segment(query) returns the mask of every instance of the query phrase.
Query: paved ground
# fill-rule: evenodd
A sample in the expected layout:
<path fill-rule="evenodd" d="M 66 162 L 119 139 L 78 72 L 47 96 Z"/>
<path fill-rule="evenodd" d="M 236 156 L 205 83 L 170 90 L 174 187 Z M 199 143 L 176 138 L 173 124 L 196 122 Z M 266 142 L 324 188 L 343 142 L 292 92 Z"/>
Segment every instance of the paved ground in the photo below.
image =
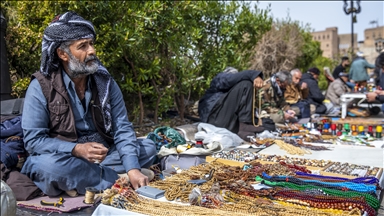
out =
<path fill-rule="evenodd" d="M 95 207 L 88 208 L 73 212 L 69 213 L 55 213 L 45 212 L 23 208 L 18 208 L 17 211 L 16 215 L 21 216 L 69 216 L 69 215 L 88 216 L 92 215 L 93 211 L 95 210 L 97 206 L 93 206 Z M 384 201 L 383 199 L 384 193 L 381 193 L 381 205 L 379 210 L 378 211 L 378 216 L 384 216 Z M 379 118 L 384 119 L 384 114 L 380 113 L 379 115 L 368 117 L 375 119 Z"/>

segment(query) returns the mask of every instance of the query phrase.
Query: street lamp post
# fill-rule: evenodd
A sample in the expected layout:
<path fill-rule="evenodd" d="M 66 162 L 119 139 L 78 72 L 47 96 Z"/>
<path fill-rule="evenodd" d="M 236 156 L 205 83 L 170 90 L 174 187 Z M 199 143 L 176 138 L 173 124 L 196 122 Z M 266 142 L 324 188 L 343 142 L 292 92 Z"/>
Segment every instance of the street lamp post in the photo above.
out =
<path fill-rule="evenodd" d="M 354 1 L 352 0 L 350 0 L 350 5 L 351 7 L 347 9 L 348 5 L 348 4 L 347 0 L 344 0 L 344 8 L 343 6 L 344 11 L 347 15 L 351 14 L 351 48 L 353 53 L 354 51 L 354 35 L 353 30 L 354 32 L 353 26 L 356 21 L 357 23 L 356 17 L 357 16 L 353 14 L 357 14 L 361 12 L 360 1 L 361 0 L 357 0 L 356 2 L 357 4 L 357 8 L 354 7 Z"/>

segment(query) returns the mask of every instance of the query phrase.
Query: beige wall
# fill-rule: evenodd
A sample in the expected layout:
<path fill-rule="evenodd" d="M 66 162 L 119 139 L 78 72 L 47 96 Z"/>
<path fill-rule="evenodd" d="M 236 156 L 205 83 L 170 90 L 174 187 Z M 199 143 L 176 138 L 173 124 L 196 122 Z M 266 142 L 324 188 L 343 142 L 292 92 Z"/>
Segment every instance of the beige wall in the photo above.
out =
<path fill-rule="evenodd" d="M 338 43 L 339 45 L 338 38 L 338 31 L 337 27 L 329 27 L 331 28 L 326 28 L 326 30 L 324 31 L 312 32 L 313 39 L 320 42 L 321 46 L 320 47 L 323 52 L 323 56 L 326 57 L 331 58 L 335 58 L 337 55 L 339 49 L 338 48 Z"/>
<path fill-rule="evenodd" d="M 321 43 L 321 48 L 324 57 L 333 58 L 333 59 L 338 58 L 339 54 L 341 56 L 348 55 L 348 51 L 351 46 L 351 34 L 338 34 L 338 30 L 337 27 L 330 27 L 323 31 L 312 32 L 313 39 Z M 380 38 L 384 39 L 384 26 L 379 26 L 381 27 L 365 29 L 364 34 L 364 43 L 358 43 L 357 38 L 357 33 L 354 34 L 354 52 L 360 51 L 364 52 L 366 58 L 369 63 L 373 63 L 378 55 L 375 49 L 375 40 Z"/>
<path fill-rule="evenodd" d="M 375 40 L 380 38 L 384 39 L 384 26 L 380 26 L 382 27 L 372 28 L 366 29 L 364 32 L 364 46 L 368 47 L 373 46 L 375 46 Z"/>
<path fill-rule="evenodd" d="M 347 55 L 349 50 L 350 50 L 351 46 L 351 34 L 340 34 L 338 35 L 339 39 L 339 51 L 340 55 Z M 354 34 L 354 52 L 357 52 L 358 50 L 357 34 Z"/>

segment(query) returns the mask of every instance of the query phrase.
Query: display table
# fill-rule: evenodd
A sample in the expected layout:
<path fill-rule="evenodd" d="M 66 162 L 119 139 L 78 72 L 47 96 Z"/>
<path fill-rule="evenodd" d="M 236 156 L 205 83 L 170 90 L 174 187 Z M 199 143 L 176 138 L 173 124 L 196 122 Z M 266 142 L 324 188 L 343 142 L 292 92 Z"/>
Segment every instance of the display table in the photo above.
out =
<path fill-rule="evenodd" d="M 341 118 L 345 118 L 347 115 L 347 107 L 350 102 L 356 99 L 360 99 L 357 104 L 358 105 L 362 103 L 366 98 L 366 94 L 364 93 L 348 93 L 341 95 L 340 100 L 340 102 L 342 111 L 341 114 Z"/>

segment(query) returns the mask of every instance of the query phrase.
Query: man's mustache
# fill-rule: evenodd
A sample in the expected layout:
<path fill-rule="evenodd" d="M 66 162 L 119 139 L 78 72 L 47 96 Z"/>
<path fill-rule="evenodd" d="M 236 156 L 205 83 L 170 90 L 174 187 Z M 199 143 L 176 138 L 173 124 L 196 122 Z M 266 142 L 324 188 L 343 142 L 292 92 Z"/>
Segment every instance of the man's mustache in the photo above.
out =
<path fill-rule="evenodd" d="M 84 62 L 87 63 L 90 61 L 97 60 L 99 59 L 95 56 L 90 56 L 86 58 Z"/>

